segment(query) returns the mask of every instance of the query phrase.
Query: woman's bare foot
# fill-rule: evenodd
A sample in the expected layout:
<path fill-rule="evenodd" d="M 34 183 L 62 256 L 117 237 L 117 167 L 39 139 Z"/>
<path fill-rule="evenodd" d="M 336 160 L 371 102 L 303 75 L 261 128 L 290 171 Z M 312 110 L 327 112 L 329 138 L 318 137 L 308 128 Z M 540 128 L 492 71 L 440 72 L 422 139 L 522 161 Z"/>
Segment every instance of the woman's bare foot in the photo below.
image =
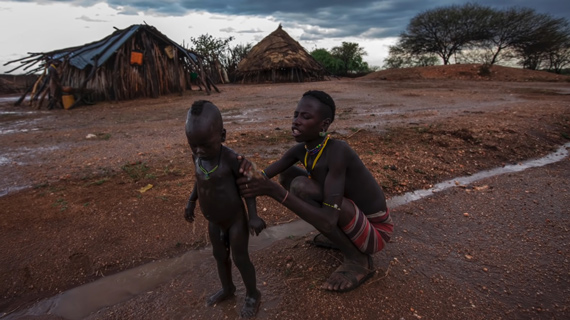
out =
<path fill-rule="evenodd" d="M 259 290 L 257 290 L 254 294 L 250 296 L 246 296 L 244 305 L 241 310 L 240 316 L 243 318 L 250 318 L 255 316 L 256 315 L 260 305 L 261 301 L 261 294 Z"/>
<path fill-rule="evenodd" d="M 360 265 L 353 261 L 346 261 L 338 268 L 331 275 L 322 286 L 322 288 L 330 291 L 345 292 L 355 289 L 368 279 L 374 275 L 375 271 L 373 266 L 372 257 L 368 255 L 368 261 L 366 266 Z"/>

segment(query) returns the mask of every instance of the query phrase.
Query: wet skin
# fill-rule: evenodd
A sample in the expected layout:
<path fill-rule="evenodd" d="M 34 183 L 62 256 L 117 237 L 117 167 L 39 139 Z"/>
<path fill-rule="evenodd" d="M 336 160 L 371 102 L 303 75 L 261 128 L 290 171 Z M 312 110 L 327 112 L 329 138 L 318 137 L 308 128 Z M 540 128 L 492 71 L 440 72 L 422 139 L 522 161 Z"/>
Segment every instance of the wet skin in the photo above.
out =
<path fill-rule="evenodd" d="M 249 234 L 259 234 L 265 227 L 265 222 L 257 216 L 255 197 L 246 197 L 247 211 L 246 211 L 236 183 L 239 167 L 236 153 L 221 144 L 225 139 L 225 130 L 215 130 L 216 126 L 208 123 L 208 112 L 205 107 L 200 119 L 189 119 L 194 121 L 186 133 L 188 142 L 192 151 L 196 174 L 196 182 L 185 211 L 186 220 L 193 222 L 196 201 L 199 200 L 200 208 L 208 222 L 208 229 L 222 289 L 210 296 L 205 304 L 213 305 L 234 296 L 236 289 L 232 279 L 230 254 L 243 279 L 246 289 L 246 300 L 241 312 L 242 317 L 250 317 L 254 316 L 260 303 L 261 294 L 256 286 L 256 277 L 254 267 L 249 258 L 248 247 Z"/>

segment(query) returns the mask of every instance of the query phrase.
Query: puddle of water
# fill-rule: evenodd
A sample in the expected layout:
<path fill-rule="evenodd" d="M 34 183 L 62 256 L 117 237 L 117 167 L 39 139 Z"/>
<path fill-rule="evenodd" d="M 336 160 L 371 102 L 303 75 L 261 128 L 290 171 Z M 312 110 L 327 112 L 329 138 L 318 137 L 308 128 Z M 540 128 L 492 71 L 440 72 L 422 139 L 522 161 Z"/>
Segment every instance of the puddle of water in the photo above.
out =
<path fill-rule="evenodd" d="M 3 156 L 0 156 L 0 166 L 5 165 L 11 163 L 11 160 L 10 159 Z"/>
<path fill-rule="evenodd" d="M 0 97 L 0 103 L 3 102 L 15 102 L 21 97 L 19 96 L 13 96 L 11 97 Z M 25 98 L 25 101 L 28 101 L 29 99 L 29 97 Z"/>
<path fill-rule="evenodd" d="M 5 134 L 22 133 L 31 132 L 35 131 L 39 131 L 39 128 L 33 128 L 31 129 L 0 129 L 0 134 Z"/>
<path fill-rule="evenodd" d="M 68 319 L 82 319 L 92 313 L 105 307 L 114 305 L 132 298 L 141 293 L 146 292 L 173 278 L 178 275 L 189 270 L 197 270 L 201 264 L 215 264 L 210 247 L 199 251 L 190 251 L 179 257 L 152 262 L 123 272 L 105 277 L 93 282 L 71 289 L 51 298 L 41 301 L 23 313 L 11 314 L 4 319 L 17 319 L 23 316 L 37 316 L 47 314 L 56 315 Z M 303 220 L 299 220 L 294 222 L 273 227 L 266 229 L 258 236 L 250 238 L 250 251 L 260 250 L 270 245 L 274 242 L 289 237 L 303 236 L 315 229 Z"/>
<path fill-rule="evenodd" d="M 29 186 L 17 186 L 15 187 L 7 187 L 4 189 L 0 190 L 0 197 L 6 196 L 7 194 L 29 188 Z"/>
<path fill-rule="evenodd" d="M 4 319 L 17 319 L 25 315 L 34 316 L 49 314 L 58 316 L 68 319 L 81 319 L 101 309 L 127 300 L 156 287 L 182 273 L 200 266 L 205 263 L 214 264 L 210 248 L 198 251 L 191 251 L 179 257 L 154 262 L 113 275 L 102 278 L 98 280 L 64 292 L 54 297 L 41 301 L 29 309 L 8 316 Z M 529 168 L 542 166 L 559 161 L 568 156 L 567 148 L 570 148 L 569 142 L 556 151 L 542 158 L 517 164 L 480 172 L 471 176 L 461 177 L 440 183 L 429 189 L 411 192 L 388 200 L 388 207 L 393 208 L 429 196 L 435 193 L 457 185 L 466 185 L 481 179 L 506 173 L 522 171 Z M 290 237 L 304 236 L 315 229 L 303 220 L 298 220 L 291 223 L 272 227 L 264 230 L 259 236 L 250 238 L 250 251 L 256 251 L 267 247 L 276 241 Z"/>

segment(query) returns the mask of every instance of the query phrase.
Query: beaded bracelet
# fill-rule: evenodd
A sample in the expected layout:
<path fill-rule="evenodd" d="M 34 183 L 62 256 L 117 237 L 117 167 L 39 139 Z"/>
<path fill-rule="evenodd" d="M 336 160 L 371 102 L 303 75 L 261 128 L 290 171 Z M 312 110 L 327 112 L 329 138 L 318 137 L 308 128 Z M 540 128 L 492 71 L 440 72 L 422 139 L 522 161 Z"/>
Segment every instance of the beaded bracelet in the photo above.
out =
<path fill-rule="evenodd" d="M 336 204 L 332 205 L 324 202 L 322 203 L 327 206 L 335 209 L 340 211 L 342 209 Z"/>

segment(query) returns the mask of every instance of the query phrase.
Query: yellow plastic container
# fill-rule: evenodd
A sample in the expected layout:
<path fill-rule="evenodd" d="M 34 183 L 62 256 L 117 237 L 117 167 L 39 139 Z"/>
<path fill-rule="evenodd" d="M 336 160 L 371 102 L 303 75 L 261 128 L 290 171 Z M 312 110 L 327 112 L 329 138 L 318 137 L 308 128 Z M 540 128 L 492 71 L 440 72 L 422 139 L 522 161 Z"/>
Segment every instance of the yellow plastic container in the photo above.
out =
<path fill-rule="evenodd" d="M 74 96 L 72 95 L 62 95 L 62 101 L 64 109 L 69 109 L 75 102 Z"/>

